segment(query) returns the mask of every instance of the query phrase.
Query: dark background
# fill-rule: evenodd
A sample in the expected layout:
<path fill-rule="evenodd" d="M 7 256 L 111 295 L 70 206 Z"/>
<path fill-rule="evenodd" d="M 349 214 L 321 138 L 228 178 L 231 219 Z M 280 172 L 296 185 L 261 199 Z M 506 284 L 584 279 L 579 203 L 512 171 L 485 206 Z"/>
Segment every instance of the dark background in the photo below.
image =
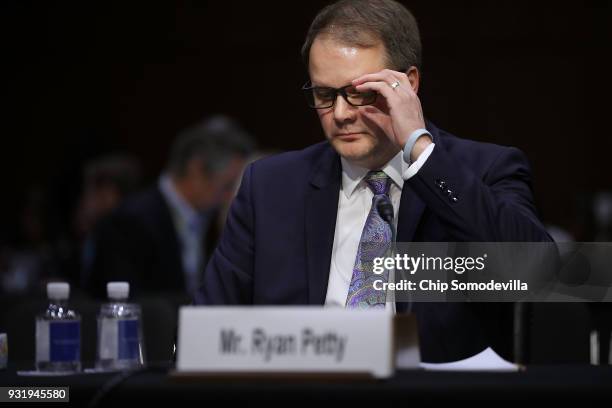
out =
<path fill-rule="evenodd" d="M 0 237 L 9 242 L 28 195 L 38 190 L 46 212 L 50 235 L 62 229 L 80 188 L 82 163 L 108 152 L 129 152 L 142 160 L 146 177 L 152 181 L 162 168 L 169 144 L 177 131 L 215 112 L 235 116 L 257 139 L 263 149 L 298 149 L 324 139 L 315 114 L 306 108 L 299 89 L 308 77 L 298 53 L 313 15 L 327 2 L 250 2 L 229 0 L 214 2 L 2 2 L 0 9 L 3 114 L 0 129 L 2 135 Z M 405 1 L 420 23 L 424 51 L 423 80 L 420 94 L 426 116 L 440 127 L 462 137 L 520 147 L 527 154 L 533 167 L 536 198 L 544 221 L 565 227 L 578 239 L 589 240 L 588 204 L 593 193 L 612 188 L 608 119 L 610 107 L 611 4 L 606 1 L 535 2 L 531 1 L 453 2 L 431 1 Z"/>

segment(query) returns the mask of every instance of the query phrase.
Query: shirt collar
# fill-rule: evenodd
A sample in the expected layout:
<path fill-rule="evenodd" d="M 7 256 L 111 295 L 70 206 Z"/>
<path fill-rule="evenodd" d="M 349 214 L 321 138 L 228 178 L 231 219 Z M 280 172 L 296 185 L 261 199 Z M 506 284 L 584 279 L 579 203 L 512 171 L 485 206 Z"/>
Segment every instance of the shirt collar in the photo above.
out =
<path fill-rule="evenodd" d="M 159 183 L 159 188 L 171 209 L 174 214 L 179 216 L 180 218 L 186 225 L 195 226 L 199 225 L 201 218 L 200 213 L 189 204 L 180 194 L 176 189 L 169 175 L 164 173 L 160 176 Z"/>
<path fill-rule="evenodd" d="M 357 165 L 341 157 L 342 173 L 342 189 L 347 199 L 351 197 L 353 193 L 370 170 L 366 168 Z M 401 190 L 403 187 L 404 181 L 402 175 L 409 165 L 403 161 L 402 155 L 402 151 L 400 151 L 381 169 L 389 176 L 394 184 Z"/>

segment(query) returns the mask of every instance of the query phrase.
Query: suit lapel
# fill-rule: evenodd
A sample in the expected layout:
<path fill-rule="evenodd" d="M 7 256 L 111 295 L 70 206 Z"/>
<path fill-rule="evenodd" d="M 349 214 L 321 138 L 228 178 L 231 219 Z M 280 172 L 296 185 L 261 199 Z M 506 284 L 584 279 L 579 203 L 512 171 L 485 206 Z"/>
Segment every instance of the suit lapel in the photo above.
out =
<path fill-rule="evenodd" d="M 306 254 L 308 277 L 308 303 L 320 305 L 324 304 L 328 283 L 338 206 L 338 200 L 341 181 L 341 166 L 339 157 L 331 146 L 327 146 L 316 165 L 310 179 L 310 186 L 305 205 Z"/>
<path fill-rule="evenodd" d="M 415 193 L 409 186 L 408 183 L 404 183 L 401 196 L 398 214 L 397 235 L 397 242 L 409 242 L 414 240 L 414 236 L 419 222 L 425 208 L 425 204 Z M 397 301 L 396 304 L 396 313 L 403 313 L 407 311 L 408 303 L 401 302 Z"/>
<path fill-rule="evenodd" d="M 425 208 L 425 204 L 410 187 L 407 183 L 404 183 L 402 191 L 398 216 L 397 241 L 400 242 L 408 242 L 413 241 L 415 232 L 421 217 Z"/>

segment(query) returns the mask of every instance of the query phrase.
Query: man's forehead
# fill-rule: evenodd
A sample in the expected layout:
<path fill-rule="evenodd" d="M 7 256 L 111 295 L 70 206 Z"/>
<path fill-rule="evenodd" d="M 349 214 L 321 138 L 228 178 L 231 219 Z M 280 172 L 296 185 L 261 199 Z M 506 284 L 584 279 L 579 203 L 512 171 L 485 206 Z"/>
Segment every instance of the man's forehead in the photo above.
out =
<path fill-rule="evenodd" d="M 347 84 L 354 79 L 362 75 L 378 71 L 384 68 L 385 58 L 384 48 L 381 43 L 365 47 L 338 41 L 328 38 L 316 39 L 310 50 L 309 67 L 309 72 L 312 82 L 320 86 L 328 86 L 339 87 Z"/>
<path fill-rule="evenodd" d="M 353 46 L 347 46 L 341 46 L 339 49 L 339 53 L 347 57 L 355 57 L 358 51 L 357 47 Z"/>

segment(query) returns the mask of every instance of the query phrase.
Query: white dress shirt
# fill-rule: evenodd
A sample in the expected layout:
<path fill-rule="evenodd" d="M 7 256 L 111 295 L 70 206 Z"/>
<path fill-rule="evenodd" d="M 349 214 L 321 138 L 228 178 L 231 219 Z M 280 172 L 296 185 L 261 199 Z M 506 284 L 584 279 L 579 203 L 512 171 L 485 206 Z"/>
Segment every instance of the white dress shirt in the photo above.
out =
<path fill-rule="evenodd" d="M 203 238 L 204 240 L 203 232 L 207 225 L 208 219 L 189 204 L 175 188 L 169 174 L 163 174 L 159 180 L 159 188 L 169 208 L 178 238 L 187 293 L 192 296 L 195 294 L 201 283 L 201 271 L 204 260 L 204 255 L 202 249 L 204 245 Z"/>
<path fill-rule="evenodd" d="M 373 194 L 363 179 L 370 170 L 356 165 L 341 157 L 342 169 L 342 185 L 339 193 L 338 208 L 328 284 L 325 305 L 329 307 L 345 307 L 360 239 L 371 206 Z M 390 160 L 382 169 L 392 180 L 389 192 L 389 196 L 394 209 L 394 222 L 396 229 L 400 200 L 404 181 L 415 175 L 430 155 L 435 145 L 431 143 L 411 166 L 405 162 L 401 151 Z M 395 303 L 387 302 L 386 309 L 395 312 Z"/>

